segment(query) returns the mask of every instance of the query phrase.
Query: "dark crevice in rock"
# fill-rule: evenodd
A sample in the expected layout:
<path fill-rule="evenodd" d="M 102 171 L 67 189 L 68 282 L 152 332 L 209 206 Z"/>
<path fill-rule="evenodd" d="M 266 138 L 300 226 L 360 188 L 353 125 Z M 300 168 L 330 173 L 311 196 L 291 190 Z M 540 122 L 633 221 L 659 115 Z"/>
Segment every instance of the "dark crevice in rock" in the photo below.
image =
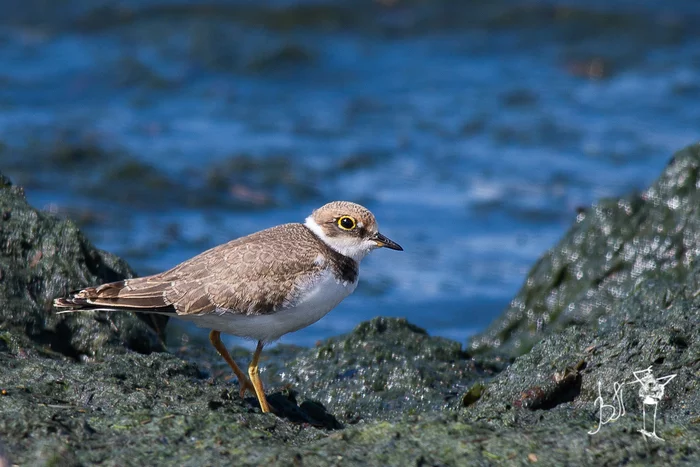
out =
<path fill-rule="evenodd" d="M 561 404 L 572 402 L 580 396 L 583 379 L 581 373 L 588 364 L 582 360 L 574 368 L 568 367 L 561 373 L 555 373 L 552 382 L 541 385 L 532 386 L 520 393 L 519 397 L 514 402 L 515 406 L 527 409 L 532 411 L 539 410 L 551 410 Z"/>
<path fill-rule="evenodd" d="M 582 378 L 581 374 L 578 374 L 560 382 L 549 392 L 545 394 L 545 397 L 535 401 L 532 405 L 528 407 L 531 410 L 550 410 L 563 403 L 572 402 L 580 395 L 582 383 Z"/>

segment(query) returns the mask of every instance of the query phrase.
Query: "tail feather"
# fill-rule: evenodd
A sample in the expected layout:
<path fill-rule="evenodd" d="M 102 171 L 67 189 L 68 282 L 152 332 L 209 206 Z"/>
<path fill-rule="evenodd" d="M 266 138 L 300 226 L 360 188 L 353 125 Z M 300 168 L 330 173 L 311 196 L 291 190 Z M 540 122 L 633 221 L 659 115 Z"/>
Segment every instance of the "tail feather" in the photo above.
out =
<path fill-rule="evenodd" d="M 72 292 L 68 296 L 54 299 L 53 305 L 61 313 L 84 311 L 134 311 L 150 313 L 162 313 L 166 314 L 175 313 L 174 307 L 166 301 L 164 293 L 165 287 L 170 284 L 159 281 L 152 281 L 147 278 L 140 278 L 104 284 L 97 287 L 90 287 Z"/>

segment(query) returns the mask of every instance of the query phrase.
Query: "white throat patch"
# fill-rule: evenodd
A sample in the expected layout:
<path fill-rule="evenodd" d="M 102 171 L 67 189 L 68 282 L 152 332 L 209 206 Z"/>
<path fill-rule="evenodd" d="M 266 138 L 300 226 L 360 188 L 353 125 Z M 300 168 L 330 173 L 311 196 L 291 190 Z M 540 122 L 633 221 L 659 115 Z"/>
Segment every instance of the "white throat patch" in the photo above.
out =
<path fill-rule="evenodd" d="M 330 237 L 326 235 L 322 228 L 316 223 L 312 216 L 306 218 L 304 225 L 308 228 L 315 234 L 327 245 L 332 249 L 359 262 L 373 249 L 377 247 L 375 242 L 367 239 L 363 240 L 355 237 L 347 236 Z"/>

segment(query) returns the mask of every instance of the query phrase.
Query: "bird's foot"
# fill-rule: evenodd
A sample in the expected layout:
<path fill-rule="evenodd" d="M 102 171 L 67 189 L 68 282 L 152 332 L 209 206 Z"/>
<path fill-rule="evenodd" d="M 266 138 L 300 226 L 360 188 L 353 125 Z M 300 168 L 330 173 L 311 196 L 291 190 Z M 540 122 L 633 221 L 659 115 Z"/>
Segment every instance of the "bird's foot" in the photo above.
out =
<path fill-rule="evenodd" d="M 249 391 L 253 394 L 255 395 L 255 388 L 253 384 L 249 378 L 245 377 L 241 378 L 239 378 L 240 394 L 242 400 L 245 396 L 246 392 Z"/>

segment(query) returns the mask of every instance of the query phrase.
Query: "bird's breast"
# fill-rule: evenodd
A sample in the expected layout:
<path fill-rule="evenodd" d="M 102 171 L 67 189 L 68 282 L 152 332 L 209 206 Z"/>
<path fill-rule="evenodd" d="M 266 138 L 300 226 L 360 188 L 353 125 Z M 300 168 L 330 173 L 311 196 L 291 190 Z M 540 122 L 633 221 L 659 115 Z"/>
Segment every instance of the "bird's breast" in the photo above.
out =
<path fill-rule="evenodd" d="M 200 326 L 218 330 L 225 333 L 266 342 L 275 341 L 283 335 L 306 327 L 319 320 L 355 290 L 358 281 L 349 282 L 337 277 L 331 269 L 324 269 L 318 273 L 307 277 L 298 284 L 296 292 L 286 305 L 272 312 L 263 314 L 251 314 L 231 313 L 226 310 L 222 310 L 202 316 L 177 316 L 184 319 L 190 320 Z"/>

